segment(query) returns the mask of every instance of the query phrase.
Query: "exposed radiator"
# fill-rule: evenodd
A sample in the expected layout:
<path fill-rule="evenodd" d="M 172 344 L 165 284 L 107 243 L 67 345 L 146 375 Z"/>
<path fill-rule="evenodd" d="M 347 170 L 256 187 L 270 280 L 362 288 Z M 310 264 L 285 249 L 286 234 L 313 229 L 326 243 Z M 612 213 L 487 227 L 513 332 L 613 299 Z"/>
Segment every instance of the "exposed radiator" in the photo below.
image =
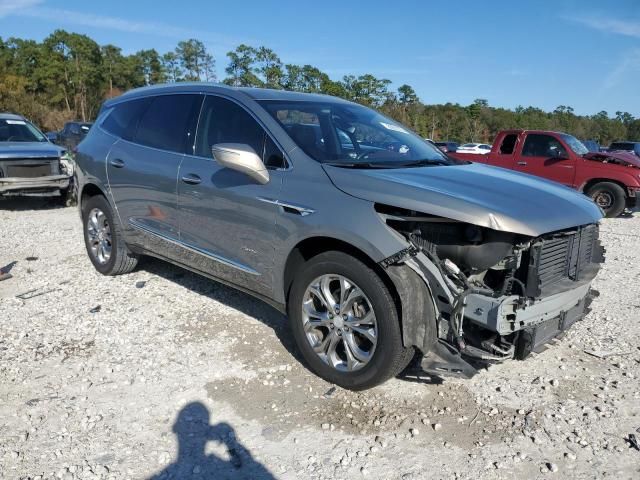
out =
<path fill-rule="evenodd" d="M 597 272 L 599 265 L 604 259 L 604 250 L 600 244 L 598 237 L 598 226 L 594 224 L 585 226 L 569 232 L 562 232 L 545 236 L 537 240 L 530 249 L 526 285 L 526 292 L 528 297 L 538 297 L 550 295 L 571 288 L 574 282 L 592 279 Z"/>

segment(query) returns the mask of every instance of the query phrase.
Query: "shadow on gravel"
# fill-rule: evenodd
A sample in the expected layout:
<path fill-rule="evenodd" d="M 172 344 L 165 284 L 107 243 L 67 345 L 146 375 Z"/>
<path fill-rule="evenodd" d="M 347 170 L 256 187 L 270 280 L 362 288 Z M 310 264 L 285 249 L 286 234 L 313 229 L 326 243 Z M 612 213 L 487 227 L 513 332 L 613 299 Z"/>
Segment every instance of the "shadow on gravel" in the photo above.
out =
<path fill-rule="evenodd" d="M 270 305 L 250 295 L 167 262 L 151 257 L 143 257 L 138 268 L 173 282 L 194 292 L 209 298 L 241 312 L 258 320 L 272 329 L 281 343 L 291 355 L 307 369 L 308 367 L 298 352 L 289 329 L 287 317 Z M 423 355 L 418 354 L 404 371 L 395 378 L 408 382 L 437 385 L 443 383 L 442 377 L 424 372 L 419 365 Z"/>
<path fill-rule="evenodd" d="M 190 478 L 197 479 L 212 479 L 216 480 L 241 478 L 261 480 L 276 479 L 264 466 L 255 460 L 247 449 L 237 440 L 234 429 L 226 423 L 219 423 L 215 425 L 210 425 L 210 415 L 207 407 L 198 401 L 187 405 L 179 413 L 172 429 L 178 439 L 178 450 L 176 460 L 162 471 L 152 476 L 149 480 L 161 480 Z M 206 454 L 206 446 L 210 441 L 222 447 L 228 460 L 211 453 Z"/>
<path fill-rule="evenodd" d="M 272 306 L 250 295 L 218 282 L 209 279 L 164 261 L 150 257 L 144 257 L 138 268 L 173 282 L 183 287 L 241 312 L 258 320 L 272 329 L 282 344 L 293 357 L 300 361 L 301 359 L 295 347 L 292 335 L 290 333 L 287 318 Z"/>
<path fill-rule="evenodd" d="M 55 196 L 51 197 L 14 197 L 0 198 L 0 210 L 15 211 L 46 210 L 65 208 L 63 197 Z"/>

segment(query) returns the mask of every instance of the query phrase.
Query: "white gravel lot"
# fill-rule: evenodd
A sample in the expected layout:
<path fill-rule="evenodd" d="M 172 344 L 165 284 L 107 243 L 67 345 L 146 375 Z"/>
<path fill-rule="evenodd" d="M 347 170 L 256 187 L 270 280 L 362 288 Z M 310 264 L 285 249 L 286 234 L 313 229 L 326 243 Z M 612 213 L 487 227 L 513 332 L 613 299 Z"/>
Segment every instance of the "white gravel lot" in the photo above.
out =
<path fill-rule="evenodd" d="M 640 214 L 602 222 L 601 232 L 607 251 L 607 262 L 593 285 L 601 294 L 594 303 L 592 313 L 543 353 L 522 361 L 496 365 L 468 380 L 398 378 L 370 391 L 355 393 L 337 389 L 312 375 L 296 360 L 284 317 L 268 306 L 241 293 L 159 261 L 147 260 L 132 274 L 107 278 L 94 271 L 85 253 L 77 209 L 60 208 L 44 200 L 23 199 L 0 202 L 0 268 L 13 263 L 11 279 L 0 282 L 0 478 L 119 479 L 123 478 L 278 479 L 566 478 L 640 479 L 640 453 L 628 442 L 629 434 L 640 435 Z M 608 352 L 606 359 L 588 355 L 584 350 Z"/>

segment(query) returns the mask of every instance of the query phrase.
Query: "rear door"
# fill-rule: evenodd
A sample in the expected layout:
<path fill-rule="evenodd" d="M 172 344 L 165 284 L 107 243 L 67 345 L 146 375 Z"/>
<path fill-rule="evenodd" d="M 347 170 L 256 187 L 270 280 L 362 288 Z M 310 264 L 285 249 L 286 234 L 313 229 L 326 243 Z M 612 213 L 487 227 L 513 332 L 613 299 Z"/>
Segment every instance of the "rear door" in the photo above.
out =
<path fill-rule="evenodd" d="M 117 108 L 103 124 L 108 131 L 111 124 L 122 130 L 122 138 L 116 142 L 109 153 L 106 166 L 109 185 L 122 224 L 130 231 L 130 242 L 166 255 L 168 244 L 178 239 L 178 217 L 176 195 L 176 183 L 179 166 L 184 156 L 185 147 L 195 131 L 195 125 L 202 95 L 196 94 L 169 94 L 125 103 L 120 113 Z"/>
<path fill-rule="evenodd" d="M 516 163 L 516 170 L 522 172 L 542 177 L 571 187 L 574 181 L 576 160 L 574 155 L 570 153 L 559 139 L 549 134 L 535 133 L 527 133 Z"/>
<path fill-rule="evenodd" d="M 515 165 L 515 153 L 518 143 L 519 137 L 519 133 L 506 133 L 496 139 L 498 143 L 498 147 L 495 152 L 490 152 L 488 156 L 489 164 L 500 167 L 510 169 L 514 169 Z"/>

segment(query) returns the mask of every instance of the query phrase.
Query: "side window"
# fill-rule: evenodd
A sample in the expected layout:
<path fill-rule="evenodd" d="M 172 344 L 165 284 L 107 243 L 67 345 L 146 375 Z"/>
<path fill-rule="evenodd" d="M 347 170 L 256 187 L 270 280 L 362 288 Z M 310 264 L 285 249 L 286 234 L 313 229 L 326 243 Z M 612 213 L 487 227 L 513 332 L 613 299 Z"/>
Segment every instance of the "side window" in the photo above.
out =
<path fill-rule="evenodd" d="M 500 147 L 500 154 L 513 154 L 515 146 L 518 136 L 517 134 L 507 134 L 504 138 Z"/>
<path fill-rule="evenodd" d="M 263 159 L 264 164 L 268 168 L 286 168 L 286 162 L 283 154 L 280 148 L 274 142 L 269 135 L 265 135 L 265 143 Z"/>
<path fill-rule="evenodd" d="M 277 109 L 275 113 L 276 118 L 281 124 L 289 135 L 294 141 L 305 153 L 313 158 L 327 158 L 327 144 L 324 139 L 325 136 L 321 129 L 320 121 L 317 114 L 313 112 L 291 109 Z"/>
<path fill-rule="evenodd" d="M 211 146 L 221 143 L 236 143 L 249 144 L 259 156 L 263 151 L 265 133 L 263 129 L 251 115 L 236 103 L 221 97 L 210 95 L 205 99 L 200 118 L 197 135 L 195 155 L 211 158 Z"/>
<path fill-rule="evenodd" d="M 74 135 L 79 135 L 80 133 L 80 126 L 76 123 L 72 123 L 70 126 L 70 133 Z"/>
<path fill-rule="evenodd" d="M 102 123 L 101 126 L 108 132 L 114 135 L 128 140 L 132 140 L 139 121 L 140 117 L 150 102 L 150 98 L 143 98 L 122 103 L 115 106 Z"/>
<path fill-rule="evenodd" d="M 175 95 L 163 95 L 155 97 L 141 118 L 134 140 L 137 143 L 147 146 L 175 152 L 183 153 L 190 135 L 189 126 L 195 124 L 196 110 L 200 96 L 187 94 L 177 94 Z"/>
<path fill-rule="evenodd" d="M 549 135 L 539 134 L 528 134 L 525 141 L 522 152 L 522 156 L 535 157 L 546 157 L 548 158 L 561 155 L 568 156 L 565 150 L 557 139 Z"/>

